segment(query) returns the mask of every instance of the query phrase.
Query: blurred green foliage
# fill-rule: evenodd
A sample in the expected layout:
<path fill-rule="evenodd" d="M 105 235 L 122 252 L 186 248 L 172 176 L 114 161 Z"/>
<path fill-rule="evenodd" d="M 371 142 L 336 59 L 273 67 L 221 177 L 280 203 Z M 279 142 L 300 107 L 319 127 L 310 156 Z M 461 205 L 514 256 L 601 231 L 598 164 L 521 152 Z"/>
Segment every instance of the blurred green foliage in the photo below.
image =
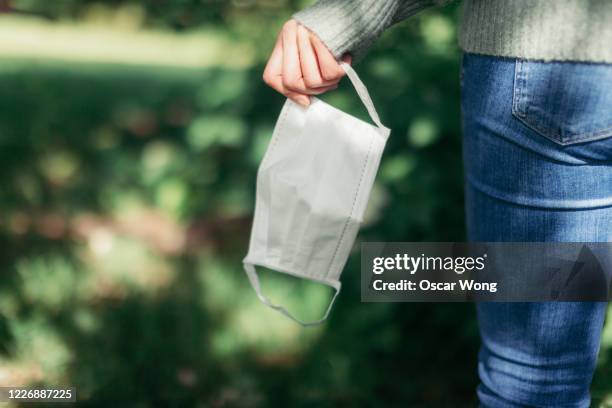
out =
<path fill-rule="evenodd" d="M 130 28 L 122 34 L 127 42 L 135 32 L 186 33 L 203 29 L 205 38 L 251 49 L 254 56 L 241 68 L 228 61 L 204 61 L 202 69 L 169 64 L 147 65 L 4 56 L 0 65 L 0 269 L 0 378 L 3 385 L 76 385 L 83 406 L 200 406 L 204 407 L 315 406 L 375 406 L 458 407 L 475 405 L 477 331 L 472 304 L 362 304 L 359 300 L 359 255 L 352 256 L 342 277 L 344 289 L 327 325 L 305 330 L 261 305 L 250 288 L 240 262 L 246 251 L 254 200 L 255 173 L 284 99 L 263 85 L 260 77 L 279 26 L 306 1 L 246 1 L 157 0 L 153 1 L 14 0 L 13 8 L 32 15 L 23 21 L 50 21 L 54 27 L 102 23 Z M 374 241 L 459 241 L 464 239 L 459 102 L 459 52 L 455 44 L 456 6 L 426 13 L 386 33 L 358 68 L 388 126 L 393 128 L 360 239 Z M 299 316 L 314 317 L 324 309 L 330 294 L 324 289 L 269 274 L 264 289 L 285 300 Z M 612 388 L 606 380 L 612 373 L 612 326 L 607 326 L 593 393 L 597 400 L 610 399 Z M 367 117 L 349 84 L 345 83 L 323 99 L 362 118 Z"/>

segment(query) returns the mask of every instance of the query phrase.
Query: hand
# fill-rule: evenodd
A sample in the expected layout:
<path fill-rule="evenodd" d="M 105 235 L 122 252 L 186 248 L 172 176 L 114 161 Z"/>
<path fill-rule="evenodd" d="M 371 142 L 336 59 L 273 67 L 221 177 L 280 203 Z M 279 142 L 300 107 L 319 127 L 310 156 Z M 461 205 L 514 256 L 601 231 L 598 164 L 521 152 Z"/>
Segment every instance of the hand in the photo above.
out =
<path fill-rule="evenodd" d="M 293 19 L 285 23 L 278 36 L 275 46 L 264 70 L 263 77 L 264 82 L 274 89 L 302 106 L 308 106 L 310 102 L 309 95 L 317 95 L 336 88 L 340 80 L 345 73 L 333 55 L 317 36 Z M 343 58 L 343 62 L 351 63 L 351 56 L 347 54 Z"/>

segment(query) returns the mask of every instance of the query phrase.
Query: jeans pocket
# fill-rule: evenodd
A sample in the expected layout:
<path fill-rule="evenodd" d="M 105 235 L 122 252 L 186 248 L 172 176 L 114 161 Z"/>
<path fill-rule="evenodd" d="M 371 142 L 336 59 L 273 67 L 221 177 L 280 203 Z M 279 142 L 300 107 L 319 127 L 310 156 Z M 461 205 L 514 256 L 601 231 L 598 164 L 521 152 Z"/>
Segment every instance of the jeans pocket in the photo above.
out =
<path fill-rule="evenodd" d="M 541 135 L 561 145 L 569 145 L 593 141 L 612 137 L 612 64 L 564 62 L 547 62 L 516 60 L 515 67 L 512 114 L 526 125 Z"/>

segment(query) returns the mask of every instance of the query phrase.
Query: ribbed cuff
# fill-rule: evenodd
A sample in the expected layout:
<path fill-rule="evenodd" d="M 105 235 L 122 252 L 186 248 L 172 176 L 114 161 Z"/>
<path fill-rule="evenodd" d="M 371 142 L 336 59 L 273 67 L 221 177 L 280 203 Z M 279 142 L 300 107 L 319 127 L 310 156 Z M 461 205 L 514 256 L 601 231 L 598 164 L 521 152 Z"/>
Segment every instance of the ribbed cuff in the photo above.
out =
<path fill-rule="evenodd" d="M 353 57 L 353 61 L 358 61 L 366 54 L 368 49 L 386 28 L 399 21 L 398 17 L 406 18 L 432 5 L 432 0 L 319 0 L 316 4 L 293 15 L 293 18 L 316 34 L 338 60 L 348 51 Z"/>

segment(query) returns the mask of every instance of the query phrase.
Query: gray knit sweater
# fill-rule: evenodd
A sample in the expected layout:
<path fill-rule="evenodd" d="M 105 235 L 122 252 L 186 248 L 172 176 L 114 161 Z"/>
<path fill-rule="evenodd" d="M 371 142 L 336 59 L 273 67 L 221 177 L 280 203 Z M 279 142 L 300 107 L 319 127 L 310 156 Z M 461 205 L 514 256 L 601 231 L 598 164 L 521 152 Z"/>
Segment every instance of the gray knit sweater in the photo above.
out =
<path fill-rule="evenodd" d="M 464 51 L 481 54 L 541 60 L 564 60 L 612 63 L 612 0 L 464 0 L 461 27 L 459 35 L 459 44 Z M 313 5 L 295 14 L 294 18 L 318 35 L 337 58 L 349 51 L 357 60 L 361 58 L 372 44 L 385 29 L 429 7 L 446 3 L 453 0 L 320 0 Z"/>

